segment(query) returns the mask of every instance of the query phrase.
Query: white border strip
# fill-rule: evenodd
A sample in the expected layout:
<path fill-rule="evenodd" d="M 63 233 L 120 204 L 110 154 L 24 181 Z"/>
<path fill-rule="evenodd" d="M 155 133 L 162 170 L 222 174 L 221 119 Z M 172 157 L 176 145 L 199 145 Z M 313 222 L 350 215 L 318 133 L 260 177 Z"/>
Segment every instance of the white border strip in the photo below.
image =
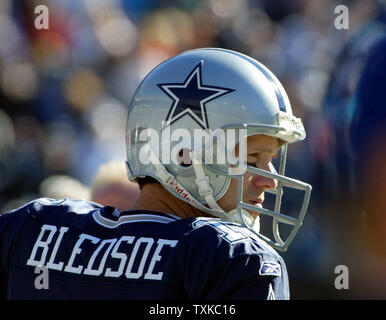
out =
<path fill-rule="evenodd" d="M 166 224 L 171 222 L 176 221 L 176 219 L 158 215 L 148 214 L 137 214 L 119 217 L 118 221 L 113 221 L 109 219 L 102 216 L 100 212 L 95 212 L 92 216 L 97 223 L 105 227 L 110 228 L 116 228 L 122 224 L 140 222 L 153 222 L 162 223 Z"/>

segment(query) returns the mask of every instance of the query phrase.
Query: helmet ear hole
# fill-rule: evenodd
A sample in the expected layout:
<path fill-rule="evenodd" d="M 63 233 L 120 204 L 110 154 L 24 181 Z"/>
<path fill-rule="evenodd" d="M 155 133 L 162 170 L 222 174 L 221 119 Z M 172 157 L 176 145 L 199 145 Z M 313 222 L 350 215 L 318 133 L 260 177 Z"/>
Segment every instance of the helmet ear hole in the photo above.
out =
<path fill-rule="evenodd" d="M 178 164 L 183 167 L 189 167 L 192 165 L 192 161 L 190 155 L 191 150 L 187 148 L 183 148 L 179 151 L 178 156 Z"/>

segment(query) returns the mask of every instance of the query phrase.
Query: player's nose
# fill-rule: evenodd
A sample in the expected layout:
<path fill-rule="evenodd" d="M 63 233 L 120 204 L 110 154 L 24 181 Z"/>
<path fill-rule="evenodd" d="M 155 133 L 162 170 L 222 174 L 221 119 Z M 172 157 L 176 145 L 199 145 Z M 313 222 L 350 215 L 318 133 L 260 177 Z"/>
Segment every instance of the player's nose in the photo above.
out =
<path fill-rule="evenodd" d="M 265 177 L 261 175 L 255 174 L 253 177 L 252 182 L 253 186 L 258 189 L 276 189 L 278 184 L 277 180 L 269 177 Z M 277 173 L 274 167 L 270 161 L 269 163 L 257 166 L 259 167 L 257 168 L 267 171 L 271 173 Z"/>

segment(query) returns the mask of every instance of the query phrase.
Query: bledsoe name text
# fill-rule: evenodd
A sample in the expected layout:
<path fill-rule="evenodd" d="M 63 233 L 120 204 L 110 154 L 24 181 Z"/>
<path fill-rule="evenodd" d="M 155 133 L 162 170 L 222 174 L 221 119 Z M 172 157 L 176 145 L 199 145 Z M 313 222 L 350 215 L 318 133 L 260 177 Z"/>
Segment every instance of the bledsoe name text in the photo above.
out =
<path fill-rule="evenodd" d="M 166 250 L 175 247 L 178 241 L 167 239 L 156 239 L 148 237 L 138 237 L 127 235 L 118 238 L 102 239 L 85 233 L 81 233 L 78 239 L 74 244 L 68 260 L 62 261 L 56 259 L 61 249 L 61 244 L 69 227 L 60 227 L 60 229 L 53 225 L 44 224 L 41 228 L 40 233 L 35 242 L 29 258 L 26 263 L 28 266 L 44 266 L 49 269 L 92 276 L 100 276 L 117 278 L 123 276 L 129 279 L 162 280 L 163 275 L 162 271 L 155 272 Z M 77 264 L 78 258 L 82 261 L 88 261 L 83 265 Z M 90 244 L 92 249 L 83 250 L 84 247 L 90 248 Z M 54 235 L 56 238 L 54 242 Z"/>

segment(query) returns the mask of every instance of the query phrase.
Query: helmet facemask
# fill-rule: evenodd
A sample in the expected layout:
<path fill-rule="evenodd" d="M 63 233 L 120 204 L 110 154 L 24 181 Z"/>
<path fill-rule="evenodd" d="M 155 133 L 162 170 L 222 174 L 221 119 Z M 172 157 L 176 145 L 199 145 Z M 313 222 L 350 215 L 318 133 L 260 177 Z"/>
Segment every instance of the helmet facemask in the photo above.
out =
<path fill-rule="evenodd" d="M 282 251 L 286 251 L 299 229 L 305 216 L 309 201 L 311 189 L 310 185 L 301 181 L 284 176 L 288 144 L 284 142 L 279 149 L 277 168 L 274 173 L 248 165 L 247 160 L 247 156 L 246 143 L 241 143 L 240 139 L 246 139 L 249 131 L 255 134 L 264 134 L 268 132 L 264 129 L 257 126 L 247 129 L 248 125 L 237 128 L 232 126 L 231 130 L 237 130 L 239 134 L 233 135 L 239 138 L 230 142 L 226 139 L 226 141 L 221 141 L 221 138 L 228 138 L 233 136 L 227 134 L 223 135 L 219 135 L 214 132 L 214 139 L 209 139 L 211 145 L 206 145 L 204 148 L 206 152 L 213 152 L 215 161 L 211 163 L 204 162 L 204 157 L 192 156 L 192 162 L 198 179 L 204 180 L 204 168 L 213 172 L 220 176 L 226 176 L 237 181 L 237 198 L 233 209 L 225 212 L 218 205 L 218 201 L 224 194 L 224 192 L 221 196 L 213 195 L 209 189 L 206 193 L 206 205 L 215 210 L 209 213 L 225 220 L 240 223 L 255 233 L 259 237 L 276 249 Z M 277 189 L 266 189 L 263 193 L 268 193 L 272 195 L 271 204 L 272 208 L 260 207 L 244 202 L 243 197 L 244 176 L 246 172 L 276 180 L 277 184 Z M 282 199 L 284 192 L 284 188 L 294 189 L 303 192 L 303 196 L 300 210 L 295 214 L 288 215 L 281 213 Z M 260 216 L 267 216 L 272 218 L 272 228 L 270 236 L 265 235 L 260 232 Z M 286 225 L 291 226 L 291 230 L 286 233 L 284 237 L 280 231 L 280 225 Z M 225 150 L 225 159 L 232 160 L 225 163 L 218 161 L 218 157 L 224 160 L 224 154 L 221 154 L 221 150 Z M 235 157 L 235 145 L 240 146 L 239 150 L 244 150 Z M 260 214 L 254 219 L 247 210 Z M 229 128 L 224 131 L 228 133 Z M 201 151 L 198 155 L 202 155 Z"/>

